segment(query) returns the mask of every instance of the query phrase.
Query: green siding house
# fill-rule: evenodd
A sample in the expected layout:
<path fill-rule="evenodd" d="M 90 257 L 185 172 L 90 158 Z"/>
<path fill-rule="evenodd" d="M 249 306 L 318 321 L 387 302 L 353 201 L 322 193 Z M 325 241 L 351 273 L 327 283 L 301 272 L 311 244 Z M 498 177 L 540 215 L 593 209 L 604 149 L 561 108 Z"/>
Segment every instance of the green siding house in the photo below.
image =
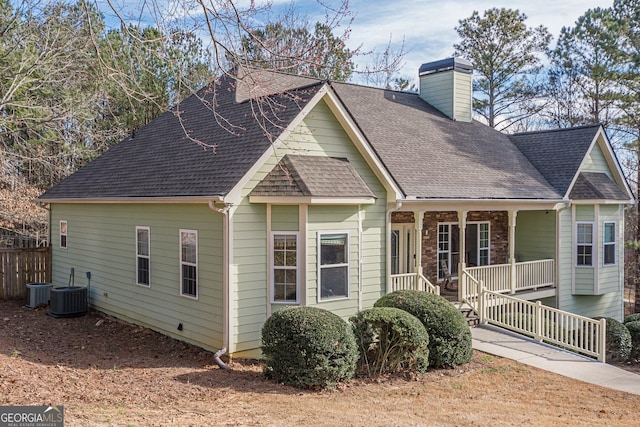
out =
<path fill-rule="evenodd" d="M 588 316 L 622 317 L 624 206 L 635 201 L 601 125 L 507 136 L 471 119 L 471 65 L 454 57 L 420 67 L 420 95 L 248 69 L 218 79 L 144 127 L 39 197 L 50 206 L 54 285 L 63 286 L 73 279 L 78 286 L 91 271 L 90 304 L 98 310 L 211 350 L 226 348 L 231 355 L 256 355 L 259 351 L 261 326 L 274 311 L 289 306 L 318 306 L 346 318 L 370 306 L 386 292 L 407 287 L 433 290 L 457 280 L 461 271 L 483 280 L 488 288 Z M 461 287 L 451 297 L 463 297 Z"/>

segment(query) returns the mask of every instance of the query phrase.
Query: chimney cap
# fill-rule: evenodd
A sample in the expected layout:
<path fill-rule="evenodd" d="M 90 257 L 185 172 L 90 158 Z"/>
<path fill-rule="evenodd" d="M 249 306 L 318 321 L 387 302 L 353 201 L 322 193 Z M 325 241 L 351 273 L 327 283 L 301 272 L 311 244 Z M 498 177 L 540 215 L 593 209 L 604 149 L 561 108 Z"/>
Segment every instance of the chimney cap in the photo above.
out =
<path fill-rule="evenodd" d="M 471 62 L 465 59 L 457 57 L 453 57 L 445 59 L 422 64 L 419 70 L 419 75 L 422 76 L 422 75 L 435 73 L 453 70 L 462 72 L 467 73 L 473 73 L 473 67 Z"/>

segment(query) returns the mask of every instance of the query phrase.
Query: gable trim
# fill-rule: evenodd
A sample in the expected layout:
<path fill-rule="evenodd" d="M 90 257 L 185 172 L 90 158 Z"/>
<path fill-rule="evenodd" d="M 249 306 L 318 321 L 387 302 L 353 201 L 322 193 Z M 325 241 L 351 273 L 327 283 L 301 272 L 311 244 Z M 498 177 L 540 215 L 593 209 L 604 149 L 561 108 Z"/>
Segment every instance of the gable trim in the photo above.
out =
<path fill-rule="evenodd" d="M 324 97 L 325 101 L 332 112 L 349 137 L 354 143 L 360 153 L 386 189 L 388 194 L 390 193 L 394 195 L 392 201 L 388 198 L 387 202 L 394 202 L 398 200 L 404 199 L 404 194 L 400 187 L 395 181 L 378 156 L 364 135 L 360 130 L 356 123 L 341 101 L 336 93 L 332 90 L 328 90 Z"/>
<path fill-rule="evenodd" d="M 624 175 L 622 169 L 604 129 L 601 125 L 593 139 L 580 164 L 564 196 L 565 199 L 569 199 L 571 193 L 574 187 L 579 175 L 583 168 L 588 156 L 589 156 L 597 143 L 603 153 L 605 160 L 610 171 L 614 177 L 614 182 L 619 186 L 623 186 L 625 192 L 629 198 L 628 203 L 634 203 L 634 196 Z M 599 142 L 602 137 L 602 143 Z M 621 203 L 621 201 L 617 201 L 617 203 Z"/>
<path fill-rule="evenodd" d="M 251 167 L 245 174 L 224 197 L 224 201 L 228 203 L 238 204 L 241 200 L 241 194 L 242 190 L 256 173 L 258 172 L 271 156 L 275 155 L 277 149 L 291 133 L 313 109 L 323 97 L 328 90 L 328 86 L 325 82 L 323 85 L 308 103 L 279 135 L 278 137 L 262 155 Z"/>

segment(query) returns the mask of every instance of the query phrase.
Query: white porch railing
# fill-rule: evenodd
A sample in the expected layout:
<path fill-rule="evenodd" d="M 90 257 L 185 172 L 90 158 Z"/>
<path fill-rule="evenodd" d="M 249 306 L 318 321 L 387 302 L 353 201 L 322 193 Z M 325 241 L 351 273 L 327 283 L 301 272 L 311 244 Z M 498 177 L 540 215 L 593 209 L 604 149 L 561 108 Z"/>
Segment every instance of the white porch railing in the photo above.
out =
<path fill-rule="evenodd" d="M 426 277 L 419 273 L 408 273 L 402 274 L 391 275 L 391 291 L 402 290 L 416 290 L 423 291 L 440 295 L 440 287 L 431 283 Z"/>
<path fill-rule="evenodd" d="M 539 301 L 534 303 L 489 290 L 483 286 L 483 283 L 472 276 L 465 270 L 463 274 L 463 301 L 470 305 L 478 314 L 482 323 L 490 323 L 526 335 L 530 336 L 539 341 L 545 341 L 588 356 L 594 357 L 605 363 L 606 345 L 606 319 L 597 320 L 542 305 Z"/>
<path fill-rule="evenodd" d="M 515 293 L 519 291 L 554 285 L 554 259 L 545 259 L 533 261 L 475 267 L 467 267 L 466 270 L 471 277 L 484 283 L 488 290 L 499 293 Z"/>

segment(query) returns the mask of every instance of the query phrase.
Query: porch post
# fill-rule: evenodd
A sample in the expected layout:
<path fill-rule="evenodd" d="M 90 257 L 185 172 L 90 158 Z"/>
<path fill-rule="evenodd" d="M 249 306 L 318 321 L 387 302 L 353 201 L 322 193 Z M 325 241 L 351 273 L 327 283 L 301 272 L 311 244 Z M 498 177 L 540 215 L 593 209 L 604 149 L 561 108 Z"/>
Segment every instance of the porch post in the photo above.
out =
<path fill-rule="evenodd" d="M 415 241 L 414 272 L 417 274 L 422 274 L 422 235 L 423 229 L 424 211 L 414 211 L 414 229 Z"/>
<path fill-rule="evenodd" d="M 514 210 L 512 211 L 508 211 L 509 231 L 508 239 L 509 253 L 510 275 L 510 282 L 511 294 L 515 294 L 516 290 L 516 270 L 515 247 L 515 232 L 517 213 L 518 211 Z"/>
<path fill-rule="evenodd" d="M 467 210 L 462 210 L 457 212 L 458 217 L 459 235 L 459 254 L 458 277 L 458 298 L 461 302 L 464 299 L 466 290 L 466 280 L 463 272 L 466 267 L 466 234 Z"/>

